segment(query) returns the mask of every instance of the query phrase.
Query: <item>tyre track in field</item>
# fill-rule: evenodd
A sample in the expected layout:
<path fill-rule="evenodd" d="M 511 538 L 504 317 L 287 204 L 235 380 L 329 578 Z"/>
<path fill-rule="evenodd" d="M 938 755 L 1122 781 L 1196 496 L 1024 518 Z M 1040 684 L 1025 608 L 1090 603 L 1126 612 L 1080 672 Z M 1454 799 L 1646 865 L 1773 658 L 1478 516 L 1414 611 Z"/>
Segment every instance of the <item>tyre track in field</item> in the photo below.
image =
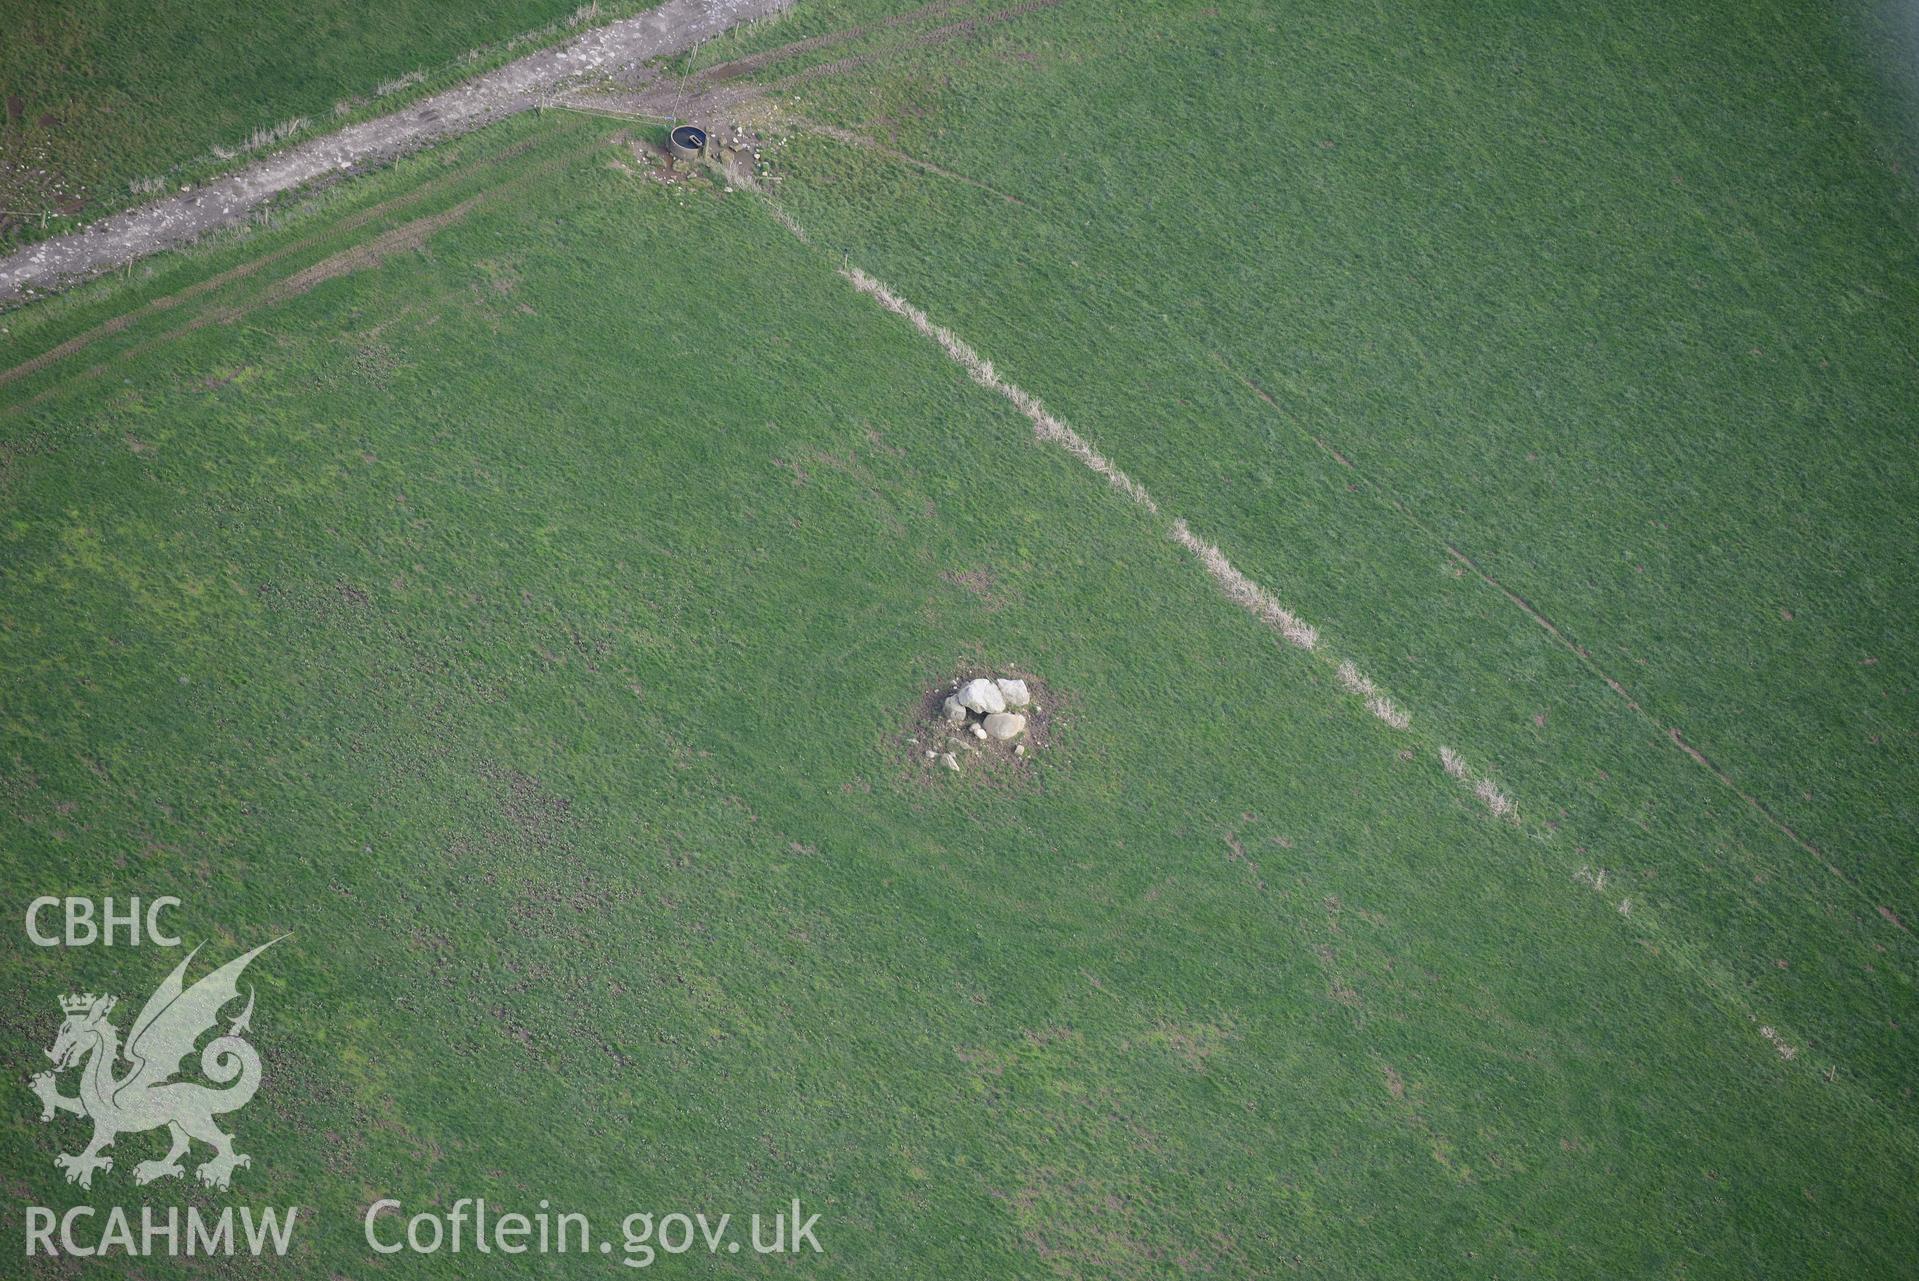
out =
<path fill-rule="evenodd" d="M 898 55 L 939 44 L 1046 9 L 1056 7 L 1063 0 L 1026 0 L 1026 2 L 1002 10 L 949 24 L 873 52 L 856 55 L 796 72 L 766 86 L 765 92 L 778 93 L 830 76 L 843 74 Z"/>
<path fill-rule="evenodd" d="M 728 113 L 750 109 L 794 87 L 945 42 L 1058 5 L 1063 0 L 1035 0 L 941 26 L 869 52 L 812 67 L 765 85 L 732 86 L 731 81 L 806 53 L 842 44 L 875 32 L 923 22 L 963 7 L 964 0 L 938 0 L 913 11 L 865 26 L 814 37 L 694 73 L 679 82 L 656 81 L 629 90 L 586 89 L 560 96 L 558 105 L 583 111 L 607 113 L 619 117 L 704 121 L 712 128 Z M 792 128 L 866 150 L 885 159 L 991 194 L 1010 204 L 1033 209 L 1033 203 L 983 181 L 924 160 L 861 133 L 790 115 L 784 122 Z"/>
<path fill-rule="evenodd" d="M 31 376 L 151 316 L 169 310 L 251 276 L 274 263 L 408 207 L 472 175 L 471 167 L 435 177 L 408 191 L 330 222 L 324 227 L 261 256 L 222 271 L 168 295 L 156 298 L 133 310 L 114 317 L 0 373 L 0 388 Z M 539 143 L 540 139 L 526 139 L 475 161 L 475 166 L 491 167 L 518 156 Z"/>
<path fill-rule="evenodd" d="M 790 123 L 798 130 L 819 135 L 845 144 L 870 151 L 875 154 L 937 177 L 957 182 L 991 194 L 1009 203 L 1026 208 L 1034 208 L 1030 202 L 977 179 L 920 159 L 862 134 L 802 118 L 791 118 Z"/>
<path fill-rule="evenodd" d="M 812 38 L 696 72 L 678 81 L 655 80 L 627 89 L 588 88 L 559 96 L 558 104 L 588 110 L 609 110 L 663 119 L 717 122 L 724 113 L 757 104 L 807 83 L 838 75 L 965 36 L 1060 4 L 1063 0 L 1034 0 L 934 28 L 867 52 L 807 68 L 766 84 L 732 85 L 737 78 L 811 51 L 844 43 L 875 32 L 922 22 L 961 7 L 955 0 L 944 0 L 884 21 Z M 841 137 L 822 126 L 806 126 L 853 144 L 872 148 L 895 159 L 1023 203 L 977 181 L 883 147 L 854 133 Z"/>
<path fill-rule="evenodd" d="M 212 229 L 240 222 L 263 202 L 327 176 L 392 159 L 538 105 L 563 84 L 583 75 L 605 75 L 638 66 L 648 59 L 685 50 L 739 24 L 787 9 L 795 0 L 668 0 L 659 7 L 596 29 L 554 47 L 536 52 L 394 113 L 315 138 L 253 162 L 202 187 L 107 218 L 79 232 L 43 241 L 0 259 L 0 305 L 63 288 L 148 254 L 189 243 Z"/>
<path fill-rule="evenodd" d="M 875 22 L 803 39 L 774 49 L 721 63 L 694 74 L 691 78 L 694 84 L 713 84 L 751 74 L 771 65 L 814 51 L 850 42 L 876 32 L 919 23 L 966 6 L 971 0 L 934 0 L 914 10 L 881 19 Z"/>
<path fill-rule="evenodd" d="M 234 305 L 209 307 L 179 326 L 134 345 L 60 383 L 0 409 L 2 421 L 84 382 L 105 375 L 113 365 L 129 363 L 214 324 L 231 324 L 264 307 L 275 306 L 307 292 L 327 280 L 356 271 L 375 268 L 391 256 L 422 246 L 434 235 L 501 196 L 570 163 L 604 145 L 597 136 L 495 186 L 478 191 L 448 209 L 406 222 L 362 243 L 342 249 L 269 285 L 251 300 Z M 211 279 L 226 283 L 249 276 L 286 254 L 277 252 Z M 532 138 L 488 158 L 494 165 L 525 152 L 541 140 Z M 116 320 L 141 317 L 149 312 L 151 304 Z M 331 236 L 318 234 L 305 240 L 307 246 Z M 389 213 L 399 200 L 385 202 Z M 352 225 L 361 226 L 368 220 L 359 217 Z M 95 328 L 105 332 L 112 321 Z"/>
<path fill-rule="evenodd" d="M 665 92 L 694 98 L 740 78 L 818 50 L 846 44 L 877 33 L 920 24 L 967 7 L 973 0 L 934 0 L 914 10 L 869 23 L 797 41 L 790 44 L 695 71 L 676 84 L 662 84 Z M 1063 0 L 1025 0 L 1020 4 L 947 24 L 869 52 L 802 70 L 762 87 L 752 88 L 749 93 L 775 92 L 830 75 L 839 74 L 891 56 L 940 43 L 1047 8 L 1055 7 Z"/>
<path fill-rule="evenodd" d="M 1867 902 L 1873 901 L 1867 891 L 1833 863 L 1822 848 L 1790 825 L 1685 736 L 1677 726 L 1665 724 L 1595 659 L 1587 648 L 1573 640 L 1530 600 L 1506 585 L 1429 524 L 1396 495 L 1358 469 L 1355 464 L 1323 438 L 1288 415 L 1274 399 L 1252 379 L 1232 368 L 1218 352 L 1211 353 L 1217 365 L 1305 438 L 1353 474 L 1357 481 L 1427 538 L 1438 544 L 1452 560 L 1497 592 L 1614 693 L 1634 715 L 1753 810 L 1771 826 Z M 1904 931 L 1907 927 L 1874 902 L 1876 911 Z"/>

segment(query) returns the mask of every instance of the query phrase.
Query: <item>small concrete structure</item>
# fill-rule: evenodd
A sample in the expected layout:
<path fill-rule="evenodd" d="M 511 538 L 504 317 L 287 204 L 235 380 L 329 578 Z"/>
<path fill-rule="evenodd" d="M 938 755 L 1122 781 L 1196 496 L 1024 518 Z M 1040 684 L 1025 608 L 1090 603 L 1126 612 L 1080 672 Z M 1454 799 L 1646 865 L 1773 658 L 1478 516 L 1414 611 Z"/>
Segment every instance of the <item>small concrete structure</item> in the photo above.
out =
<path fill-rule="evenodd" d="M 689 161 L 699 158 L 705 149 L 708 140 L 706 131 L 694 125 L 678 125 L 671 130 L 669 136 L 669 150 L 675 158 Z"/>

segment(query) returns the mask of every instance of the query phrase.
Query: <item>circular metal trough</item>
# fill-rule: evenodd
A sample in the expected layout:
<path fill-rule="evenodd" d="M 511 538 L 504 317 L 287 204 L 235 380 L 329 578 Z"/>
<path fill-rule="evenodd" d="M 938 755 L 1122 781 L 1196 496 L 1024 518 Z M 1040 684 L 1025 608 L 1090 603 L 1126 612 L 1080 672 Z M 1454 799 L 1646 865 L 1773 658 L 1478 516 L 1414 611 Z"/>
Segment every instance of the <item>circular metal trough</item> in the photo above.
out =
<path fill-rule="evenodd" d="M 691 160 L 700 156 L 707 140 L 707 134 L 703 129 L 692 125 L 681 125 L 672 129 L 669 136 L 669 146 L 673 155 L 680 159 Z"/>

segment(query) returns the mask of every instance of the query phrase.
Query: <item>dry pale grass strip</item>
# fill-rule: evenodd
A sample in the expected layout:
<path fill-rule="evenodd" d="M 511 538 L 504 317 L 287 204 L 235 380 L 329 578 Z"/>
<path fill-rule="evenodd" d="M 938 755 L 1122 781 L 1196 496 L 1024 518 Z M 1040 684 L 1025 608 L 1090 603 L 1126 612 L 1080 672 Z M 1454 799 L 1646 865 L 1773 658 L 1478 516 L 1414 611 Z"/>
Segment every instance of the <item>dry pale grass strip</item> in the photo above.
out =
<path fill-rule="evenodd" d="M 1159 513 L 1152 495 L 1020 387 L 1000 379 L 992 365 L 963 340 L 859 268 L 848 266 L 841 273 L 852 285 L 888 311 L 907 319 L 921 334 L 934 340 L 976 383 L 1005 397 L 1029 419 L 1039 440 L 1062 447 L 1147 511 Z M 1237 569 L 1217 546 L 1194 534 L 1182 517 L 1172 522 L 1171 536 L 1196 557 L 1222 593 L 1302 650 L 1315 651 L 1320 643 L 1317 630 L 1284 607 L 1272 593 Z M 1381 692 L 1349 659 L 1338 664 L 1335 676 L 1346 691 L 1363 699 L 1369 712 L 1398 731 L 1409 729 L 1411 716 Z M 1490 779 L 1473 780 L 1463 756 L 1445 745 L 1438 751 L 1446 774 L 1473 787 L 1474 794 L 1496 818 L 1517 818 L 1516 804 Z M 776 205 L 768 202 L 780 222 L 804 243 L 807 238 L 802 228 Z"/>
<path fill-rule="evenodd" d="M 1366 700 L 1367 708 L 1373 715 L 1395 729 L 1403 731 L 1409 729 L 1411 717 L 1410 713 L 1400 708 L 1384 695 L 1378 695 Z"/>
<path fill-rule="evenodd" d="M 1505 796 L 1490 779 L 1481 779 L 1475 786 L 1475 794 L 1496 817 L 1506 817 L 1516 812 L 1516 807 L 1509 797 Z"/>
<path fill-rule="evenodd" d="M 951 331 L 932 322 L 925 313 L 858 268 L 850 266 L 841 273 L 855 286 L 889 311 L 908 320 L 922 334 L 931 338 L 980 385 L 1003 396 L 1028 418 L 1039 440 L 1061 447 L 1149 512 L 1158 513 L 1157 503 L 1148 492 L 1065 423 L 1050 414 L 1036 397 L 999 377 L 992 364 Z M 1172 536 L 1193 554 L 1228 597 L 1280 632 L 1291 643 L 1311 651 L 1318 645 L 1318 631 L 1285 608 L 1271 593 L 1245 575 L 1214 545 L 1193 534 L 1182 518 L 1173 523 Z M 1381 697 L 1373 713 L 1403 729 L 1409 718 Z M 775 206 L 776 213 L 794 234 L 804 240 L 804 233 Z"/>
<path fill-rule="evenodd" d="M 225 147 L 215 143 L 210 146 L 210 152 L 214 158 L 223 162 L 232 160 L 241 154 L 273 147 L 308 128 L 310 121 L 306 116 L 292 118 L 272 127 L 256 127 L 246 139 L 232 147 Z"/>
<path fill-rule="evenodd" d="M 1310 651 L 1318 646 L 1317 630 L 1285 608 L 1271 593 L 1238 570 L 1216 546 L 1193 534 L 1183 519 L 1175 519 L 1171 536 L 1195 556 L 1227 597 L 1276 630 L 1292 644 Z"/>
<path fill-rule="evenodd" d="M 375 87 L 372 91 L 373 98 L 387 97 L 423 83 L 427 77 L 425 71 L 416 69 L 389 80 Z"/>
<path fill-rule="evenodd" d="M 1406 730 L 1410 727 L 1411 714 L 1400 708 L 1389 698 L 1379 692 L 1373 682 L 1362 674 L 1351 661 L 1340 662 L 1336 675 L 1339 683 L 1350 693 L 1364 700 L 1368 710 L 1379 719 L 1399 730 Z"/>
<path fill-rule="evenodd" d="M 1517 808 L 1515 802 L 1501 791 L 1491 779 L 1481 778 L 1474 782 L 1469 768 L 1463 757 L 1452 748 L 1443 746 L 1439 750 L 1442 766 L 1448 775 L 1463 783 L 1471 783 L 1475 795 L 1496 818 L 1517 818 Z"/>
<path fill-rule="evenodd" d="M 949 329 L 932 323 L 926 314 L 856 267 L 841 272 L 859 290 L 876 300 L 883 308 L 908 320 L 920 333 L 931 338 L 981 386 L 998 393 L 1015 405 L 1031 422 L 1038 439 L 1062 447 L 1128 497 L 1155 514 L 1158 506 L 1146 491 L 1063 422 L 1051 415 L 1035 397 L 997 377 L 992 365 Z"/>
<path fill-rule="evenodd" d="M 811 242 L 805 230 L 778 204 L 770 200 L 766 202 L 774 217 L 798 240 L 803 244 L 810 244 Z"/>

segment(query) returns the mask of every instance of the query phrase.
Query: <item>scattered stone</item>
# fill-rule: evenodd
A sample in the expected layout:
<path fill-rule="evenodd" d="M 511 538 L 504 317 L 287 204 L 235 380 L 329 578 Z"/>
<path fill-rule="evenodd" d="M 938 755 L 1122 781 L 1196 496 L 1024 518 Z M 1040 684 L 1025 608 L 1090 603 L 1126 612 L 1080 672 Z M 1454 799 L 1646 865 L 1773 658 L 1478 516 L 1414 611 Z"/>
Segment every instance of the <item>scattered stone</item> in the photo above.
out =
<path fill-rule="evenodd" d="M 980 736 L 985 737 L 989 735 L 998 741 L 1008 741 L 1017 737 L 1026 730 L 1026 716 L 1016 713 L 1003 712 L 990 715 L 985 718 Z"/>
<path fill-rule="evenodd" d="M 989 757 L 1010 750 L 1013 757 L 1028 758 L 1025 743 L 1014 743 L 1032 730 L 1032 716 L 1040 710 L 1032 704 L 1033 694 L 1027 678 L 957 677 L 950 682 L 949 693 L 938 697 L 939 711 L 926 760 L 937 754 L 948 767 L 957 770 L 961 752 Z M 917 737 L 907 739 L 915 748 L 922 745 Z M 1017 713 L 1008 709 L 1016 707 L 1028 710 Z"/>
<path fill-rule="evenodd" d="M 967 682 L 958 692 L 957 701 L 968 710 L 982 714 L 1000 713 L 1006 711 L 1006 702 L 998 687 L 993 681 L 983 678 L 976 678 Z"/>

